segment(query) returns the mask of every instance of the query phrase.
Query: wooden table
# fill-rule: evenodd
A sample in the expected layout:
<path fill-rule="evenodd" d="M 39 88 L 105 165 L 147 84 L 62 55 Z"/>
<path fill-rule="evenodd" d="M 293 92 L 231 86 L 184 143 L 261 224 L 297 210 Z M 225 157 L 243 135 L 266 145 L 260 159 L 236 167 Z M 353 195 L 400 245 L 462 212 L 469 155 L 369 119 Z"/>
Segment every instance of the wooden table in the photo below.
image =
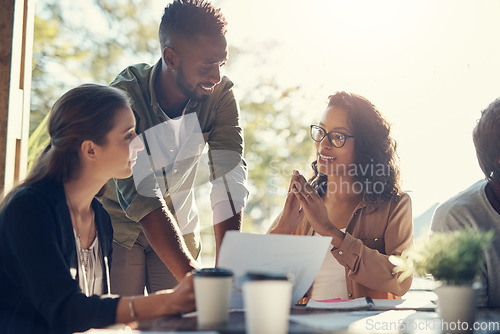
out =
<path fill-rule="evenodd" d="M 142 331 L 155 331 L 159 332 L 164 331 L 177 331 L 181 332 L 192 331 L 203 331 L 198 329 L 196 316 L 188 317 L 174 316 L 171 317 L 142 322 L 139 324 L 138 329 Z M 212 331 L 224 334 L 235 334 L 246 333 L 245 326 L 245 317 L 243 311 L 232 311 L 229 315 L 229 321 L 226 326 L 204 331 Z M 288 333 L 313 333 L 311 334 L 329 333 L 325 331 L 319 330 L 291 322 L 290 321 Z"/>
<path fill-rule="evenodd" d="M 151 331 L 160 332 L 173 332 L 200 331 L 197 326 L 197 321 L 196 316 L 181 317 L 180 315 L 171 317 L 142 322 L 139 324 L 138 329 L 145 332 Z M 483 327 L 473 332 L 476 334 L 485 334 L 500 333 L 500 309 L 478 309 L 476 320 Z M 245 321 L 244 312 L 240 311 L 231 311 L 229 319 L 229 323 L 224 327 L 212 329 L 216 332 L 223 334 L 236 334 L 245 333 Z M 299 324 L 291 321 L 289 325 L 289 329 L 288 333 L 309 333 L 313 334 L 322 333 L 359 333 L 359 328 L 355 329 L 337 329 L 333 330 L 319 329 Z M 291 310 L 291 315 L 304 314 L 334 314 L 338 315 L 344 313 L 346 316 L 353 313 L 349 312 L 339 312 L 311 311 L 304 308 L 296 307 Z M 415 312 L 411 317 L 420 319 L 420 321 L 437 321 L 440 317 L 434 312 Z M 407 330 L 401 331 L 397 330 L 393 331 L 384 329 L 372 330 L 367 329 L 365 333 L 403 333 L 407 334 L 414 333 L 420 332 Z M 435 327 L 432 331 L 426 330 L 425 333 L 441 333 Z"/>

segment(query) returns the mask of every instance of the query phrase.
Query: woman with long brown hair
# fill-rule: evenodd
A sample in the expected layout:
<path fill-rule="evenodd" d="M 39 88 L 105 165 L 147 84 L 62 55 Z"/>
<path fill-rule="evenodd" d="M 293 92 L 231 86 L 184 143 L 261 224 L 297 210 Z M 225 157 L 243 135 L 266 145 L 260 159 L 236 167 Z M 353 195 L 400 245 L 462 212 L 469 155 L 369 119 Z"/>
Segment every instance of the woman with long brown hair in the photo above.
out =
<path fill-rule="evenodd" d="M 113 233 L 109 216 L 95 197 L 110 178 L 125 178 L 131 175 L 138 151 L 143 150 L 143 144 L 135 132 L 135 120 L 127 95 L 119 89 L 93 84 L 85 84 L 68 91 L 53 106 L 48 123 L 50 143 L 34 165 L 25 181 L 8 194 L 1 205 L 0 218 L 0 333 L 73 333 L 95 328 L 195 310 L 192 278 L 190 274 L 174 289 L 147 296 L 122 298 L 110 295 L 109 278 L 109 267 L 111 262 Z"/>
<path fill-rule="evenodd" d="M 332 236 L 332 246 L 327 253 L 322 266 L 307 296 L 316 300 L 339 299 L 350 299 L 367 296 L 374 298 L 398 298 L 408 291 L 411 284 L 411 277 L 400 283 L 392 272 L 393 266 L 387 258 L 391 255 L 398 255 L 412 243 L 413 237 L 410 197 L 399 189 L 399 169 L 396 163 L 396 142 L 391 138 L 389 125 L 371 102 L 361 96 L 344 92 L 338 92 L 329 97 L 329 103 L 319 124 L 311 125 L 310 130 L 311 137 L 315 144 L 315 157 L 312 165 L 314 174 L 308 181 L 298 171 L 294 171 L 284 209 L 270 229 L 271 233 Z"/>

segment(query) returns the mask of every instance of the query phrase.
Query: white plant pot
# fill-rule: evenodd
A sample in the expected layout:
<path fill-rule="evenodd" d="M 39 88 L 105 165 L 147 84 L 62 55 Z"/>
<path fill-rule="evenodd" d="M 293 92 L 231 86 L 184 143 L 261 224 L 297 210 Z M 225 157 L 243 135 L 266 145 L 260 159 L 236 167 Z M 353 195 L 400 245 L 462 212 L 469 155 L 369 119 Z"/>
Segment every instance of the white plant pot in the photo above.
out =
<path fill-rule="evenodd" d="M 477 306 L 476 297 L 476 290 L 471 286 L 447 285 L 443 285 L 433 289 L 438 298 L 438 311 L 442 319 L 442 333 L 472 333 L 472 330 Z"/>

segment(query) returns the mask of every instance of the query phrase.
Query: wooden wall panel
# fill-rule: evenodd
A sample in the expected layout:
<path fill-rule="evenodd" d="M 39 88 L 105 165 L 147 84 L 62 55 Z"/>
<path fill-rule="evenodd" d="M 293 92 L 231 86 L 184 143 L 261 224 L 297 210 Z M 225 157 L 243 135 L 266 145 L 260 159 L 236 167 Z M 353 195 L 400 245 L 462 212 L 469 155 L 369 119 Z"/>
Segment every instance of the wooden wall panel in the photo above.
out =
<path fill-rule="evenodd" d="M 32 48 L 33 42 L 34 0 L 0 0 L 0 59 L 0 192 L 9 189 L 25 176 L 27 164 L 27 146 L 29 135 L 29 122 L 31 79 Z"/>

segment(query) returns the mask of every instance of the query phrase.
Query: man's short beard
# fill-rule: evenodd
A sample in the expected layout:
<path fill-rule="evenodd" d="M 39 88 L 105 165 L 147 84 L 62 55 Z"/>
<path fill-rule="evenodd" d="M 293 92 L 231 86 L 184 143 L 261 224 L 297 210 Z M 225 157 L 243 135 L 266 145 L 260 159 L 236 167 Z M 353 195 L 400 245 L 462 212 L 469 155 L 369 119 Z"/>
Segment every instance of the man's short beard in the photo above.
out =
<path fill-rule="evenodd" d="M 193 90 L 189 90 L 189 84 L 185 78 L 185 76 L 182 69 L 182 62 L 180 62 L 178 72 L 178 74 L 176 78 L 176 83 L 179 88 L 184 95 L 189 99 L 196 102 L 202 102 L 208 99 L 208 95 L 204 95 L 198 96 L 196 93 L 196 85 Z"/>

